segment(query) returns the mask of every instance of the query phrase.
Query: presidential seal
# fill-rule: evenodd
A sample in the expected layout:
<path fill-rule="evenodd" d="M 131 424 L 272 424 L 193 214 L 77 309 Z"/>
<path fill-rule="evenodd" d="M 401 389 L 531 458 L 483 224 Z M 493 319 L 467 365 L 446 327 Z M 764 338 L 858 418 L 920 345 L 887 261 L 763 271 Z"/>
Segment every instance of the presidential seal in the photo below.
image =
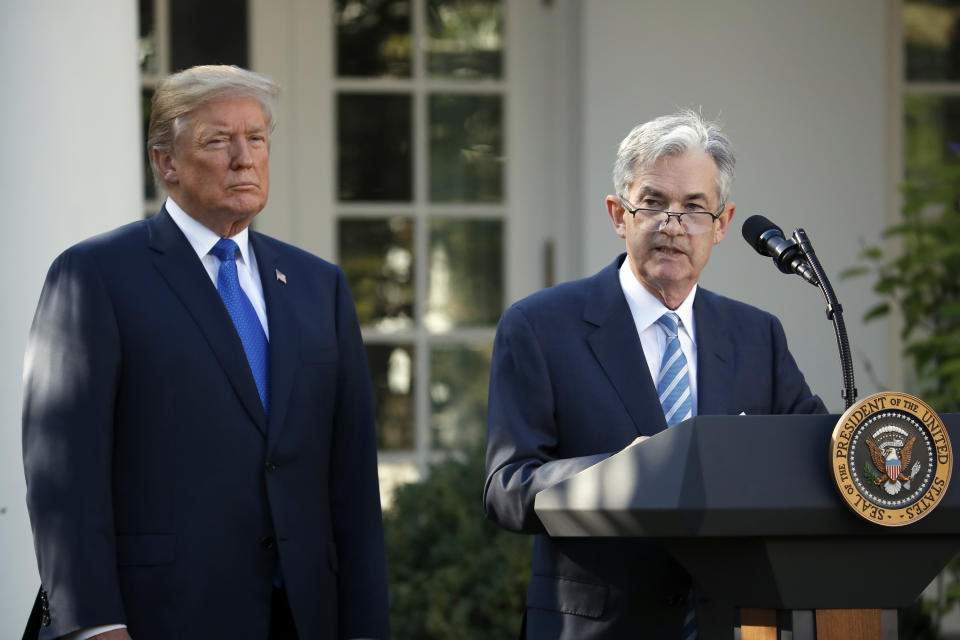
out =
<path fill-rule="evenodd" d="M 930 513 L 942 499 L 949 485 L 953 463 L 952 447 L 946 430 L 938 415 L 920 399 L 904 393 L 884 392 L 866 398 L 850 408 L 842 415 L 833 432 L 830 451 L 830 461 L 836 485 L 843 499 L 852 510 L 865 519 L 884 526 L 902 526 L 916 522 Z"/>

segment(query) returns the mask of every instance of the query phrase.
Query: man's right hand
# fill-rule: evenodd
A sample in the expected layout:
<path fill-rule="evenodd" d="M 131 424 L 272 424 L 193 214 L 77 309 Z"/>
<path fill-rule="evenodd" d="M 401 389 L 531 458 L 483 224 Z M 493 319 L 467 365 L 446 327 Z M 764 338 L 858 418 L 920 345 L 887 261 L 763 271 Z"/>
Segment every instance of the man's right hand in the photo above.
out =
<path fill-rule="evenodd" d="M 650 436 L 638 436 L 628 445 L 624 448 L 628 448 L 638 444 L 650 438 L 648 437 Z"/>

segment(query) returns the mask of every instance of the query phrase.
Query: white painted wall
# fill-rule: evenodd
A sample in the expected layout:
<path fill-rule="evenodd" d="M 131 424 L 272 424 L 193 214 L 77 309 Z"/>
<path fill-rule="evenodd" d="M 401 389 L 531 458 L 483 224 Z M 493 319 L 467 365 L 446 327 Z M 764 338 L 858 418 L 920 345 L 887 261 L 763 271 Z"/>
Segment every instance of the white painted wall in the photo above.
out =
<path fill-rule="evenodd" d="M 79 240 L 141 216 L 141 182 L 136 4 L 127 0 L 0 0 L 0 75 L 3 85 L 0 114 L 4 129 L 4 151 L 0 156 L 0 261 L 2 313 L 0 317 L 0 638 L 20 638 L 39 583 L 26 508 L 20 438 L 21 374 L 26 337 L 47 268 L 57 254 Z"/>
<path fill-rule="evenodd" d="M 835 274 L 853 263 L 862 237 L 875 242 L 888 213 L 886 173 L 889 144 L 886 121 L 887 95 L 886 18 L 884 3 L 873 0 L 806 0 L 800 1 L 716 0 L 602 0 L 582 3 L 582 236 L 583 274 L 596 272 L 624 248 L 609 224 L 602 200 L 612 189 L 610 171 L 618 143 L 634 125 L 682 107 L 700 108 L 710 118 L 720 117 L 737 150 L 738 162 L 733 201 L 739 206 L 730 233 L 715 251 L 701 281 L 704 286 L 769 310 L 782 318 L 792 350 L 812 387 L 833 411 L 842 411 L 840 368 L 834 335 L 820 291 L 796 278 L 779 274 L 769 259 L 758 256 L 742 239 L 739 225 L 750 215 L 762 213 L 789 232 L 798 227 L 806 229 L 844 307 L 854 355 L 860 398 L 878 390 L 867 375 L 863 357 L 869 358 L 882 385 L 899 386 L 898 379 L 886 372 L 885 329 L 880 322 L 864 326 L 860 319 L 873 302 L 868 280 L 842 281 Z"/>

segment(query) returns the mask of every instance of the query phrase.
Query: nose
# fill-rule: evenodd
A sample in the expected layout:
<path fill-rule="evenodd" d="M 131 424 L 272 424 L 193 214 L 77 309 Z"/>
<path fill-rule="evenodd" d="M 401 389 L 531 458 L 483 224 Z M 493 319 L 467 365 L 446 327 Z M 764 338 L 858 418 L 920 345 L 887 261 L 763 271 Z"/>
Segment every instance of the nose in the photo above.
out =
<path fill-rule="evenodd" d="M 238 169 L 251 167 L 253 164 L 253 157 L 250 148 L 249 142 L 242 136 L 237 136 L 233 141 L 231 157 L 231 161 L 233 168 Z"/>
<path fill-rule="evenodd" d="M 667 235 L 676 236 L 685 234 L 685 231 L 681 222 L 682 218 L 678 215 L 667 215 L 667 219 L 661 223 L 659 231 Z M 671 224 L 675 221 L 676 219 L 676 224 Z"/>

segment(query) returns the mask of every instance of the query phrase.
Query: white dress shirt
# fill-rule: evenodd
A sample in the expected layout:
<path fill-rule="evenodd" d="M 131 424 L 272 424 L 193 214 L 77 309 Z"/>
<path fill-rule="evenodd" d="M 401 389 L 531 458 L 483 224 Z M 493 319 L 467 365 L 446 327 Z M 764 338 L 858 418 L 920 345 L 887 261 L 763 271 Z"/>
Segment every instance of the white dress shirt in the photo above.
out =
<path fill-rule="evenodd" d="M 201 260 L 215 287 L 221 261 L 209 252 L 220 239 L 219 235 L 186 213 L 172 198 L 168 197 L 165 203 L 165 208 L 182 232 Z M 241 232 L 231 238 L 239 247 L 240 255 L 236 261 L 239 282 L 241 287 L 253 305 L 268 340 L 269 333 L 263 289 L 253 248 L 249 242 L 249 230 L 245 227 Z"/>
<path fill-rule="evenodd" d="M 629 266 L 629 259 L 625 259 L 619 270 L 619 279 L 636 327 L 651 377 L 655 384 L 658 377 L 667 339 L 665 330 L 655 323 L 659 318 L 670 310 L 638 281 Z M 691 396 L 692 417 L 697 415 L 697 353 L 693 312 L 693 303 L 697 289 L 696 283 L 688 295 L 677 309 L 673 310 L 680 319 L 678 334 L 681 350 L 688 363 L 688 378 Z"/>

